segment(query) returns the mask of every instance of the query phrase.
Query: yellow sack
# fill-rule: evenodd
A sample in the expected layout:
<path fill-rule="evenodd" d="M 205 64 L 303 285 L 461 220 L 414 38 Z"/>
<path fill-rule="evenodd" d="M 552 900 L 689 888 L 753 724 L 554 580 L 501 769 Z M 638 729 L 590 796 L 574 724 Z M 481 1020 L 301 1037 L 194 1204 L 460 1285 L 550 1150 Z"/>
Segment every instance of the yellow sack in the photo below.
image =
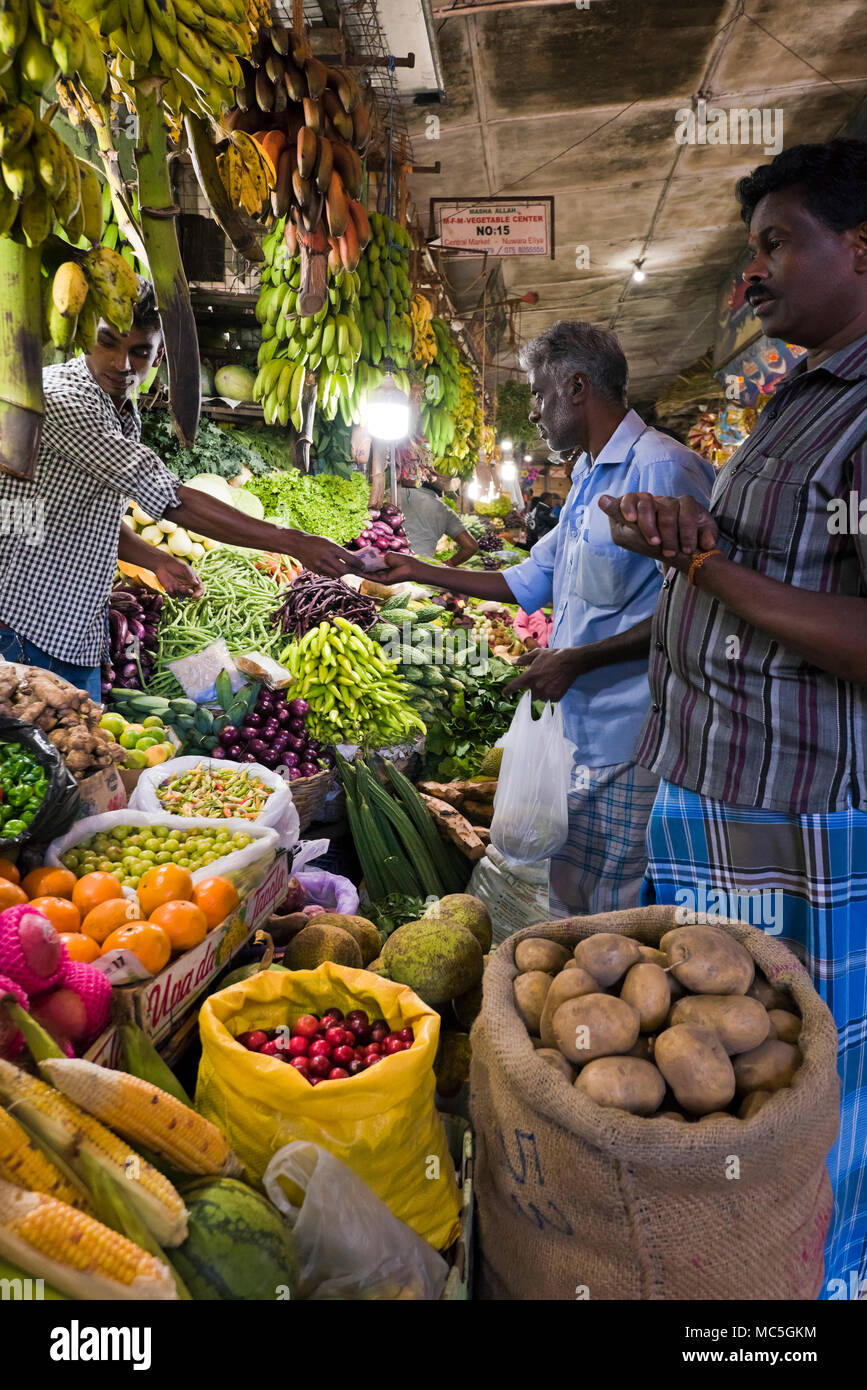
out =
<path fill-rule="evenodd" d="M 408 988 L 361 970 L 325 963 L 315 970 L 260 972 L 207 998 L 199 1015 L 202 1050 L 195 1107 L 219 1127 L 255 1182 L 260 1183 L 272 1155 L 294 1139 L 318 1143 L 348 1165 L 398 1217 L 440 1251 L 459 1236 L 459 1196 L 445 1133 L 434 1106 L 435 1079 L 433 1069 L 441 1019 Z M 251 1052 L 233 1039 L 243 1032 L 292 1024 L 304 1013 L 320 1015 L 333 1006 L 344 1012 L 364 1008 L 371 1017 L 382 1016 L 393 1031 L 411 1025 L 415 1034 L 413 1047 L 354 1077 L 313 1087 L 286 1062 Z"/>

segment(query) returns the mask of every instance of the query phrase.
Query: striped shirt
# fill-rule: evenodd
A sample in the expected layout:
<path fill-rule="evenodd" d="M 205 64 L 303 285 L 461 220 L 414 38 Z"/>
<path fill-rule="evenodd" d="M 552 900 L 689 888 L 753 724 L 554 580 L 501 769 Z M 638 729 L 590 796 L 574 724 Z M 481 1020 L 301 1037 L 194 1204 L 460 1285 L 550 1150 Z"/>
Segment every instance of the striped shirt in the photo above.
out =
<path fill-rule="evenodd" d="M 60 660 L 86 666 L 98 665 L 107 654 L 107 605 L 116 570 L 121 522 L 131 498 L 156 520 L 179 503 L 177 479 L 154 453 L 140 443 L 141 421 L 131 400 L 120 412 L 91 374 L 83 356 L 43 370 L 45 413 L 34 479 L 27 481 L 0 474 L 0 622 Z M 18 517 L 39 518 L 39 527 L 8 523 Z"/>
<path fill-rule="evenodd" d="M 817 668 L 735 614 L 710 593 L 688 584 L 684 574 L 669 570 L 654 617 L 650 667 L 652 707 L 636 751 L 636 759 L 668 781 L 722 802 L 795 814 L 844 810 L 850 805 L 867 807 L 867 691 Z M 794 587 L 827 594 L 867 597 L 867 370 L 866 335 L 810 371 L 800 365 L 778 389 L 751 434 L 718 475 L 709 506 L 720 532 L 717 546 L 730 560 Z"/>

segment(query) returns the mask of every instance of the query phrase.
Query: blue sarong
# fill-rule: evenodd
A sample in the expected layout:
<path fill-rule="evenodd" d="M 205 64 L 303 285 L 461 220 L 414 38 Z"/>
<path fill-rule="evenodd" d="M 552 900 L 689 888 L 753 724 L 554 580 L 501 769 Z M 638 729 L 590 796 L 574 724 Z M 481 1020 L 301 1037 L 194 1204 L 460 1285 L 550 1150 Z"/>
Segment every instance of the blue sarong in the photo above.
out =
<path fill-rule="evenodd" d="M 662 781 L 647 830 L 648 867 L 641 903 L 680 904 L 735 917 L 777 936 L 799 957 L 833 1015 L 839 1034 L 838 1066 L 842 1084 L 840 1134 L 827 1162 L 836 1200 L 826 1247 L 823 1299 L 858 1296 L 857 1289 L 867 1292 L 867 1176 L 867 812 L 855 809 L 811 815 L 788 815 L 722 803 Z"/>

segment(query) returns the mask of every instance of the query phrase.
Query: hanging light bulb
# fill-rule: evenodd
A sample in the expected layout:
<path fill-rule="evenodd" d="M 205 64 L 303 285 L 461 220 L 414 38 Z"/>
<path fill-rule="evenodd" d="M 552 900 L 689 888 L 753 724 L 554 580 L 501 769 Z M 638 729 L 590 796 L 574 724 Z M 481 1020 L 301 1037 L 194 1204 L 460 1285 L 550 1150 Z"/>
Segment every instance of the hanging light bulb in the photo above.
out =
<path fill-rule="evenodd" d="M 467 485 L 467 496 L 472 500 L 478 499 L 480 492 L 480 487 L 477 479 L 474 474 L 472 481 Z"/>
<path fill-rule="evenodd" d="M 532 463 L 532 454 L 524 454 L 524 463 Z"/>
<path fill-rule="evenodd" d="M 514 480 L 516 476 L 516 470 L 514 462 L 510 460 L 504 460 L 501 464 L 499 469 L 500 477 L 503 482 L 510 482 Z"/>
<path fill-rule="evenodd" d="M 510 439 L 503 439 L 501 442 L 501 448 L 506 451 L 511 451 L 513 447 L 513 441 Z"/>
<path fill-rule="evenodd" d="M 637 260 L 633 263 L 635 267 L 632 276 L 633 281 L 637 283 L 641 283 L 646 279 L 646 275 L 642 268 L 643 264 L 643 260 Z"/>
<path fill-rule="evenodd" d="M 409 399 L 398 387 L 390 371 L 379 386 L 370 394 L 367 405 L 366 422 L 368 431 L 374 438 L 393 441 L 404 438 L 409 434 Z"/>

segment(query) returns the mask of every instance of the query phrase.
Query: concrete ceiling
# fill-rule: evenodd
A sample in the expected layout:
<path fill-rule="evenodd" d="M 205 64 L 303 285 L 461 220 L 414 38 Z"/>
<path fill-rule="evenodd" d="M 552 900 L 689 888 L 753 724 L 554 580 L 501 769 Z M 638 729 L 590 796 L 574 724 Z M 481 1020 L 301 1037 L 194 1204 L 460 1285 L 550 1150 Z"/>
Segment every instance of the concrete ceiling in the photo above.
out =
<path fill-rule="evenodd" d="M 583 10 L 575 5 L 432 0 L 446 97 L 444 105 L 409 108 L 408 121 L 418 164 L 442 163 L 440 174 L 412 174 L 410 190 L 424 220 L 430 197 L 555 195 L 555 258 L 443 259 L 440 265 L 456 289 L 457 308 L 468 318 L 479 304 L 485 273 L 502 272 L 490 299 L 538 292 L 538 305 L 520 309 L 519 333 L 528 339 L 559 318 L 584 318 L 616 328 L 630 361 L 633 402 L 646 405 L 674 375 L 705 352 L 713 340 L 718 287 L 746 239 L 733 193 L 735 180 L 769 157 L 756 145 L 678 145 L 675 113 L 703 97 L 716 108 L 757 107 L 782 110 L 784 145 L 826 139 L 843 130 L 867 96 L 867 32 L 860 0 L 596 0 Z M 645 282 L 632 281 L 633 262 L 644 256 Z M 576 247 L 589 250 L 588 268 L 576 270 Z M 497 360 L 502 368 L 515 364 L 505 342 Z M 439 139 L 429 139 L 431 113 L 439 117 Z M 474 6 L 470 15 L 448 14 L 467 2 Z"/>

